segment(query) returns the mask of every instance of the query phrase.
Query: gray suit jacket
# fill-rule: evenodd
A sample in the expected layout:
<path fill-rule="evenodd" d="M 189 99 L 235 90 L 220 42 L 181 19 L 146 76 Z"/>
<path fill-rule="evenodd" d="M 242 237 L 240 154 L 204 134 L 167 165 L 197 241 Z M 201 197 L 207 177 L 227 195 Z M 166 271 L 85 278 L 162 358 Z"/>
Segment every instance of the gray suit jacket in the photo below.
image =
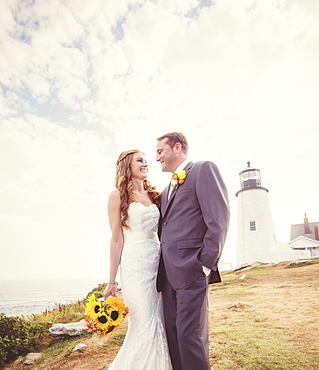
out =
<path fill-rule="evenodd" d="M 157 288 L 160 292 L 165 273 L 171 285 L 176 289 L 183 288 L 192 283 L 203 274 L 202 265 L 212 269 L 210 282 L 219 277 L 217 266 L 225 241 L 229 223 L 229 207 L 227 190 L 217 167 L 214 163 L 206 161 L 194 163 L 190 162 L 185 168 L 187 175 L 184 183 L 173 190 L 168 201 L 168 187 L 164 189 L 161 198 L 161 218 L 160 227 L 161 257 L 157 280 Z"/>

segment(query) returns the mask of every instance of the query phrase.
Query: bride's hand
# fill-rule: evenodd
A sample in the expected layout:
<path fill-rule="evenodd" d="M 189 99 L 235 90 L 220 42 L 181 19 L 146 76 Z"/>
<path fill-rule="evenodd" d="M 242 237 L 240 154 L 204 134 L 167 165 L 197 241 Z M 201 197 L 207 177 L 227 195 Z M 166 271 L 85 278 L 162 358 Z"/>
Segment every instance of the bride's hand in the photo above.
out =
<path fill-rule="evenodd" d="M 116 289 L 116 284 L 107 284 L 107 285 L 103 293 L 103 295 L 105 299 L 110 296 L 112 296 L 116 297 L 116 293 L 117 287 Z"/>

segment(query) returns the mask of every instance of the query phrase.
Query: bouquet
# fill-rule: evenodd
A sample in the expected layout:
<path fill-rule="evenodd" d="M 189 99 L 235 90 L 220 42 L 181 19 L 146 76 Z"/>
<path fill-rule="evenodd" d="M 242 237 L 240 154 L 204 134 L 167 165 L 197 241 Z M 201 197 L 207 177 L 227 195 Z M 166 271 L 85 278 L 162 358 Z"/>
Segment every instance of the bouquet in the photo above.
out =
<path fill-rule="evenodd" d="M 86 308 L 85 310 L 87 315 L 86 320 L 88 328 L 94 332 L 100 332 L 101 337 L 105 336 L 119 326 L 124 319 L 128 312 L 128 308 L 127 308 L 122 300 L 118 298 L 113 296 L 109 297 L 103 301 L 97 300 L 94 293 L 87 298 Z"/>

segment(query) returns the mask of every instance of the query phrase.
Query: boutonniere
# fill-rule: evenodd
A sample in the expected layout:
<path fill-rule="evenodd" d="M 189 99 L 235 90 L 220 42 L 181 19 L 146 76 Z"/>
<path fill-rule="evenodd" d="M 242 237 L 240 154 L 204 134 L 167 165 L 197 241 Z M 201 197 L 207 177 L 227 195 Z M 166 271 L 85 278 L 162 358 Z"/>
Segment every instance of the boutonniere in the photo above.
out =
<path fill-rule="evenodd" d="M 186 176 L 186 171 L 184 170 L 182 170 L 177 173 L 174 173 L 172 174 L 171 185 L 175 187 L 184 183 Z"/>

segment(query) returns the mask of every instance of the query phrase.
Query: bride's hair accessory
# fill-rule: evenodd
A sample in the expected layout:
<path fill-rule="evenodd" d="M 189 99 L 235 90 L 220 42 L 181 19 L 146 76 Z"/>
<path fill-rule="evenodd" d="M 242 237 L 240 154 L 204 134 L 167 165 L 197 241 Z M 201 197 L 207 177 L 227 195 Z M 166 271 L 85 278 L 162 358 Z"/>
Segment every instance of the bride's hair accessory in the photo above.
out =
<path fill-rule="evenodd" d="M 121 162 L 131 154 L 140 153 L 144 154 L 141 150 L 137 149 L 130 149 L 132 150 L 128 150 L 121 153 L 116 163 L 117 167 L 118 166 L 120 162 Z"/>
<path fill-rule="evenodd" d="M 122 300 L 116 297 L 109 297 L 102 301 L 97 300 L 94 293 L 88 296 L 85 310 L 87 315 L 86 320 L 88 328 L 94 332 L 100 332 L 101 337 L 105 336 L 119 326 L 124 319 L 128 312 L 128 308 L 127 308 Z"/>

